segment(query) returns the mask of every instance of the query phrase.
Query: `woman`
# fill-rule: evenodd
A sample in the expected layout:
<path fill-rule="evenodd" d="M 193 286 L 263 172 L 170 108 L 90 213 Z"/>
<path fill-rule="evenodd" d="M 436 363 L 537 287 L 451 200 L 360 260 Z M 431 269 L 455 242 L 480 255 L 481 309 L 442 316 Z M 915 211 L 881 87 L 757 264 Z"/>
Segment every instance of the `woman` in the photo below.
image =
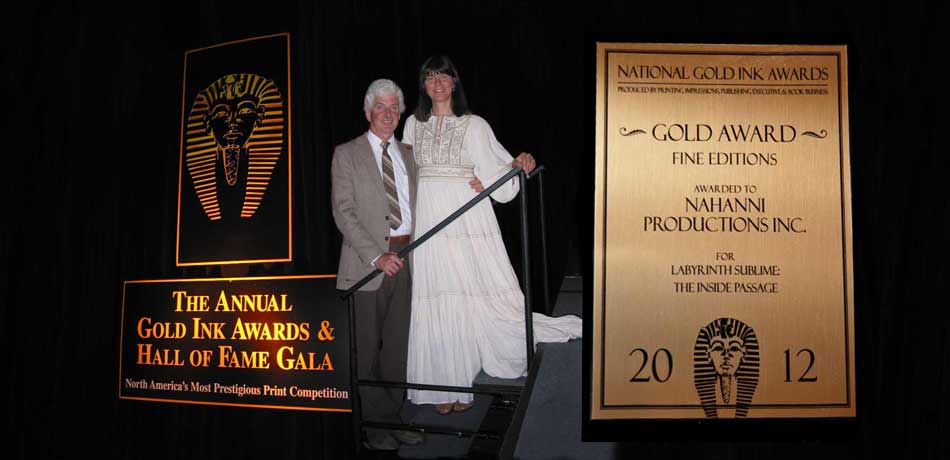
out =
<path fill-rule="evenodd" d="M 483 200 L 413 252 L 413 286 L 407 381 L 414 383 L 469 387 L 481 368 L 489 375 L 502 378 L 518 378 L 526 373 L 524 298 L 507 254 L 491 204 Z M 513 159 L 497 140 L 486 121 L 469 111 L 464 91 L 456 69 L 446 56 L 433 56 L 422 65 L 419 76 L 420 95 L 417 109 L 406 121 L 402 142 L 412 145 L 418 169 L 418 182 L 414 235 L 422 235 L 476 195 L 469 183 L 476 179 L 488 186 L 517 165 L 530 172 L 535 162 L 528 153 Z M 582 320 L 574 315 L 556 318 L 533 314 L 535 342 L 562 342 L 581 336 Z M 408 398 L 415 404 L 434 404 L 440 414 L 466 410 L 472 406 L 473 396 L 467 393 L 409 390 Z M 511 201 L 518 192 L 518 181 L 514 179 L 491 194 L 499 202 Z"/>

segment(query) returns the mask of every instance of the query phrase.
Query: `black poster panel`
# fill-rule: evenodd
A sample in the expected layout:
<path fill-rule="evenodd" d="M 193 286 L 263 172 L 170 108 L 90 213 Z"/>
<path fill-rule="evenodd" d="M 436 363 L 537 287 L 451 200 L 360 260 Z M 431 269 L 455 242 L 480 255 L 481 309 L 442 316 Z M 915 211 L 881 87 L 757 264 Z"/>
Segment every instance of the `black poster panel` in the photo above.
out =
<path fill-rule="evenodd" d="M 287 261 L 292 260 L 291 188 L 289 34 L 280 34 L 245 40 L 189 51 L 185 54 L 182 101 L 176 261 L 177 266 L 191 265 Z"/>

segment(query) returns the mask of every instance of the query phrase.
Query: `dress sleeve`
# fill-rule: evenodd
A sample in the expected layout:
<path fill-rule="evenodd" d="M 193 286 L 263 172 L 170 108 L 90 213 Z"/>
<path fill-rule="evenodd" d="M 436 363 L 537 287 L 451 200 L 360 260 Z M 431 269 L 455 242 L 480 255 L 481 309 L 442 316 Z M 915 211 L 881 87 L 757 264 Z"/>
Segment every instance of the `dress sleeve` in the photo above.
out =
<path fill-rule="evenodd" d="M 486 189 L 500 178 L 510 171 L 513 158 L 503 146 L 499 143 L 487 122 L 478 116 L 472 115 L 471 125 L 466 136 L 465 147 L 471 160 L 475 166 L 475 175 L 482 183 Z M 519 190 L 518 178 L 514 177 L 507 183 L 492 192 L 491 197 L 497 202 L 508 202 L 516 196 Z"/>
<path fill-rule="evenodd" d="M 410 115 L 406 120 L 403 130 L 403 136 L 401 141 L 403 144 L 414 145 L 414 134 L 416 121 L 414 115 Z"/>

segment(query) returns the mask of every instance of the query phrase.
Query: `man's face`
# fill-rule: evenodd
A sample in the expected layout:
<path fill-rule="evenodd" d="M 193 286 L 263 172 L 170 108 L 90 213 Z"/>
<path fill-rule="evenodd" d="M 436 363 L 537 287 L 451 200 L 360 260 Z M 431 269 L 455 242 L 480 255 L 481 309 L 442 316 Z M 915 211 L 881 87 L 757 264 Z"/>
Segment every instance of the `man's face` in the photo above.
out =
<path fill-rule="evenodd" d="M 745 351 L 742 340 L 736 337 L 726 338 L 721 338 L 717 337 L 712 340 L 709 350 L 709 355 L 714 365 L 717 374 L 724 376 L 732 376 L 739 366 Z"/>
<path fill-rule="evenodd" d="M 370 130 L 378 137 L 383 140 L 389 140 L 392 136 L 399 122 L 400 116 L 400 105 L 396 94 L 389 95 L 377 96 L 376 97 L 370 111 L 366 112 L 366 117 L 370 124 Z"/>

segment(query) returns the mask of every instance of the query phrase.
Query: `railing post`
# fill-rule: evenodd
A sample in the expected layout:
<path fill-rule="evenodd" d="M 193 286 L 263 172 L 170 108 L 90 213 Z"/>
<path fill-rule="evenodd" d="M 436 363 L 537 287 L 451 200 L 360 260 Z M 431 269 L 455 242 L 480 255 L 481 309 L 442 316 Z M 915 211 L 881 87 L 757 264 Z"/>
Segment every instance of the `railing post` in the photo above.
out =
<path fill-rule="evenodd" d="M 542 286 L 545 310 L 545 314 L 551 315 L 553 307 L 550 302 L 548 272 L 547 248 L 546 231 L 545 206 L 543 180 L 543 174 L 538 174 L 538 193 L 541 245 Z"/>
<path fill-rule="evenodd" d="M 526 174 L 519 174 L 521 198 L 521 219 L 523 274 L 525 309 L 526 351 L 527 363 L 529 367 L 532 361 L 534 353 L 533 328 L 533 322 L 531 302 L 531 283 L 530 260 L 529 255 L 530 251 L 529 242 L 527 208 L 528 204 L 527 199 L 527 181 Z"/>
<path fill-rule="evenodd" d="M 361 425 L 362 415 L 362 411 L 359 385 L 358 362 L 356 345 L 355 302 L 353 295 L 346 298 L 349 317 L 349 326 L 350 366 L 351 384 L 352 422 L 357 456 L 362 446 L 362 429 Z"/>

